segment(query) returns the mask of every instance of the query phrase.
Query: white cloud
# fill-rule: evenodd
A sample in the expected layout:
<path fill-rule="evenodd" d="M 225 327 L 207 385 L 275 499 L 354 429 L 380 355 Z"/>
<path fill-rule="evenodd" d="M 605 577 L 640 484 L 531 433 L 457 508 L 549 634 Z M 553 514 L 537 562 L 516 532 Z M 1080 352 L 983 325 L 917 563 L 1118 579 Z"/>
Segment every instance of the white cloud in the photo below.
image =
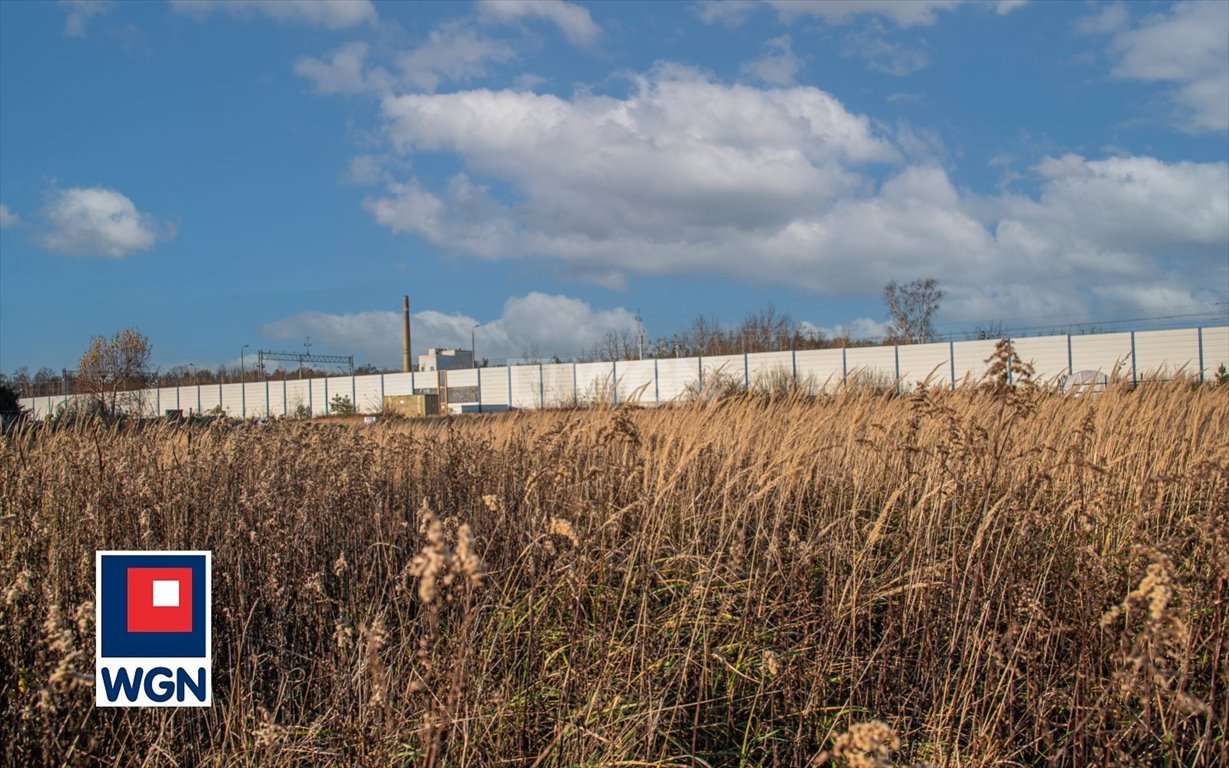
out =
<path fill-rule="evenodd" d="M 698 17 L 706 24 L 721 24 L 728 28 L 734 28 L 742 25 L 750 16 L 759 4 L 753 0 L 700 0 L 692 7 Z"/>
<path fill-rule="evenodd" d="M 1015 11 L 1023 7 L 1028 4 L 1029 0 L 998 0 L 995 6 L 996 12 L 1000 15 L 1006 15 Z"/>
<path fill-rule="evenodd" d="M 902 124 L 890 140 L 827 94 L 812 87 L 760 88 L 719 83 L 693 70 L 666 64 L 636 80 L 623 98 L 580 93 L 568 98 L 508 90 L 387 96 L 382 106 L 392 151 L 412 157 L 419 152 L 454 155 L 465 168 L 439 189 L 404 176 L 364 202 L 375 219 L 395 232 L 413 234 L 451 250 L 488 259 L 541 258 L 556 262 L 565 274 L 618 287 L 626 274 L 717 274 L 733 279 L 792 285 L 826 295 L 875 296 L 886 281 L 935 276 L 950 289 L 948 316 L 984 317 L 1055 312 L 1086 301 L 1124 302 L 1148 286 L 1163 284 L 1200 304 L 1229 281 L 1229 166 L 1224 163 L 1167 163 L 1150 157 L 1050 157 L 1033 169 L 1039 194 L 982 197 L 956 188 L 934 158 L 946 155 L 937 135 Z M 901 165 L 880 183 L 873 180 L 867 166 L 881 162 Z"/>
<path fill-rule="evenodd" d="M 387 196 L 366 201 L 376 219 L 396 231 L 415 232 L 444 245 L 491 258 L 531 253 L 555 255 L 575 274 L 617 283 L 611 272 L 627 269 L 667 273 L 680 270 L 707 271 L 709 246 L 743 234 L 765 238 L 803 211 L 852 193 L 868 182 L 845 166 L 898 160 L 899 153 L 871 131 L 869 119 L 850 114 L 830 95 L 811 87 L 765 90 L 715 83 L 691 70 L 665 66 L 636 81 L 636 92 L 624 99 L 582 94 L 568 102 L 553 95 L 508 91 L 474 91 L 384 98 L 388 134 L 396 151 L 460 154 L 471 173 L 511 184 L 521 201 L 515 208 L 497 200 L 463 173 L 437 194 L 412 181 L 391 186 Z M 666 260 L 656 251 L 677 248 Z"/>
<path fill-rule="evenodd" d="M 317 92 L 327 94 L 373 92 L 387 93 L 400 88 L 432 92 L 446 82 L 465 81 L 484 76 L 490 63 L 505 63 L 515 58 L 516 52 L 508 43 L 488 37 L 462 22 L 449 21 L 434 29 L 420 45 L 398 55 L 391 70 L 368 63 L 370 47 L 364 42 L 351 42 L 336 49 L 322 59 L 303 56 L 295 62 L 295 72 L 309 81 Z"/>
<path fill-rule="evenodd" d="M 110 3 L 105 0 L 59 0 L 58 5 L 67 11 L 63 32 L 66 37 L 79 38 L 85 37 L 89 21 L 92 17 L 106 13 L 110 10 Z"/>
<path fill-rule="evenodd" d="M 923 50 L 888 40 L 884 28 L 876 21 L 872 21 L 865 29 L 850 34 L 846 37 L 843 52 L 845 56 L 861 58 L 865 60 L 870 68 L 894 76 L 901 77 L 909 75 L 926 67 L 929 63 L 929 57 Z"/>
<path fill-rule="evenodd" d="M 524 73 L 515 77 L 513 83 L 516 90 L 533 91 L 547 82 L 547 78 L 530 73 Z"/>
<path fill-rule="evenodd" d="M 420 46 L 398 57 L 398 63 L 402 77 L 410 86 L 432 92 L 444 81 L 464 81 L 485 75 L 489 63 L 506 63 L 515 57 L 516 51 L 506 42 L 487 37 L 459 22 L 449 22 L 432 31 Z"/>
<path fill-rule="evenodd" d="M 1075 24 L 1075 30 L 1078 34 L 1087 35 L 1101 35 L 1112 34 L 1126 29 L 1130 22 L 1130 13 L 1125 4 L 1119 2 L 1102 6 L 1097 13 L 1082 18 Z"/>
<path fill-rule="evenodd" d="M 880 340 L 886 337 L 888 330 L 888 324 L 864 317 L 853 320 L 848 324 L 840 324 L 833 326 L 817 326 L 807 321 L 800 323 L 803 334 L 813 334 L 818 332 L 829 338 L 836 338 L 848 335 L 852 340 Z"/>
<path fill-rule="evenodd" d="M 0 204 L 0 229 L 12 228 L 21 224 L 21 218 L 17 214 L 13 212 L 4 204 Z"/>
<path fill-rule="evenodd" d="M 858 16 L 880 16 L 891 20 L 898 26 L 926 26 L 934 23 L 938 11 L 950 10 L 961 4 L 964 0 L 827 0 L 818 3 L 812 0 L 766 0 L 785 22 L 801 17 L 817 17 L 830 24 L 843 24 L 851 21 Z"/>
<path fill-rule="evenodd" d="M 62 189 L 54 193 L 50 202 L 43 212 L 50 229 L 39 238 L 39 242 L 49 250 L 67 254 L 99 255 L 122 258 L 134 252 L 148 250 L 160 239 L 169 239 L 175 235 L 173 229 L 162 225 L 154 218 L 139 211 L 130 199 L 116 190 L 99 187 Z"/>
<path fill-rule="evenodd" d="M 1182 128 L 1190 132 L 1220 132 L 1229 128 L 1229 2 L 1185 2 L 1175 4 L 1169 13 L 1146 16 L 1133 28 L 1128 28 L 1128 13 L 1120 6 L 1111 6 L 1078 23 L 1077 32 L 1111 34 L 1110 52 L 1117 60 L 1111 72 L 1116 78 L 1172 84 L 1169 96 L 1177 109 L 1176 119 Z"/>
<path fill-rule="evenodd" d="M 174 11 L 202 20 L 215 12 L 224 12 L 234 16 L 249 16 L 259 14 L 280 22 L 299 23 L 327 29 L 342 29 L 376 22 L 377 15 L 374 5 L 368 0 L 170 0 Z"/>
<path fill-rule="evenodd" d="M 364 204 L 379 223 L 390 228 L 395 233 L 416 233 L 440 243 L 445 235 L 441 221 L 444 214 L 444 205 L 440 199 L 427 191 L 416 181 L 404 184 L 392 182 L 388 189 L 390 197 L 369 199 Z"/>
<path fill-rule="evenodd" d="M 300 57 L 296 62 L 294 68 L 297 74 L 311 81 L 315 90 L 320 93 L 330 94 L 363 92 L 378 87 L 382 78 L 365 71 L 365 62 L 369 49 L 367 44 L 362 42 L 351 42 L 333 51 L 325 61 L 311 57 Z"/>
<path fill-rule="evenodd" d="M 480 14 L 487 19 L 506 23 L 519 21 L 526 18 L 543 18 L 553 23 L 571 44 L 588 48 L 596 43 L 600 35 L 600 28 L 593 20 L 588 10 L 581 6 L 561 0 L 480 0 L 479 5 Z"/>
<path fill-rule="evenodd" d="M 637 328 L 634 314 L 622 308 L 599 310 L 576 298 L 534 292 L 525 296 L 508 299 L 499 317 L 483 319 L 428 310 L 415 312 L 412 319 L 413 355 L 421 354 L 429 347 L 470 348 L 472 329 L 479 356 L 494 362 L 523 356 L 528 349 L 536 349 L 544 356 L 556 355 L 568 359 L 592 348 L 609 331 L 620 332 Z M 300 313 L 264 326 L 261 332 L 267 338 L 284 341 L 297 340 L 309 334 L 321 347 L 358 355 L 360 359 L 384 366 L 399 366 L 401 359 L 401 313 L 394 311 L 370 311 L 350 314 Z"/>
<path fill-rule="evenodd" d="M 1013 199 L 1007 204 L 1012 217 L 1027 221 L 1044 222 L 1050 227 L 1077 234 L 1078 238 L 1120 251 L 1177 248 L 1224 254 L 1223 245 L 1229 242 L 1229 167 L 1224 163 L 1167 163 L 1149 157 L 1117 157 L 1093 162 L 1071 153 L 1060 158 L 1046 158 L 1035 169 L 1044 181 L 1041 197 L 1036 202 Z"/>
<path fill-rule="evenodd" d="M 766 41 L 767 53 L 760 57 L 742 65 L 742 71 L 767 84 L 781 86 L 792 84 L 803 65 L 802 59 L 795 54 L 792 49 L 790 36 L 786 35 Z"/>
<path fill-rule="evenodd" d="M 352 158 L 342 178 L 344 183 L 361 186 L 366 186 L 384 182 L 391 182 L 392 178 L 386 167 L 391 159 L 377 155 L 359 155 Z"/>
<path fill-rule="evenodd" d="M 846 24 L 860 16 L 873 16 L 889 19 L 898 27 L 927 26 L 935 22 L 940 11 L 948 11 L 962 5 L 969 4 L 982 7 L 993 7 L 998 15 L 1006 15 L 1026 5 L 1029 0 L 1000 0 L 993 4 L 971 0 L 764 0 L 774 8 L 782 21 L 788 22 L 801 17 L 817 17 L 830 24 Z"/>

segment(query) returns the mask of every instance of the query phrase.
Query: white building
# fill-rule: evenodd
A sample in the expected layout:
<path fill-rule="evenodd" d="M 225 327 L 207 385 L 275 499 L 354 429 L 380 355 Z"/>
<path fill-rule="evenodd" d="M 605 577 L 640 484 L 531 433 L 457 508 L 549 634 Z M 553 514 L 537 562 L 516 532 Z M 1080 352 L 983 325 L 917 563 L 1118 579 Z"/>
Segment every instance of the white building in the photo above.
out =
<path fill-rule="evenodd" d="M 419 356 L 419 371 L 453 370 L 473 368 L 473 350 L 428 348 L 427 353 Z"/>

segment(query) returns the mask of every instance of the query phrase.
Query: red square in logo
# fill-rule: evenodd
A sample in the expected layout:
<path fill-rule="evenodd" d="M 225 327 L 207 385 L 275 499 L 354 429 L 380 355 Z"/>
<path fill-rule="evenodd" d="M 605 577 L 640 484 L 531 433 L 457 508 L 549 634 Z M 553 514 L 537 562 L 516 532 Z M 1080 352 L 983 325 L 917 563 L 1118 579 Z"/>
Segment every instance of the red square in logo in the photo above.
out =
<path fill-rule="evenodd" d="M 127 573 L 127 632 L 192 632 L 192 568 L 128 568 Z"/>

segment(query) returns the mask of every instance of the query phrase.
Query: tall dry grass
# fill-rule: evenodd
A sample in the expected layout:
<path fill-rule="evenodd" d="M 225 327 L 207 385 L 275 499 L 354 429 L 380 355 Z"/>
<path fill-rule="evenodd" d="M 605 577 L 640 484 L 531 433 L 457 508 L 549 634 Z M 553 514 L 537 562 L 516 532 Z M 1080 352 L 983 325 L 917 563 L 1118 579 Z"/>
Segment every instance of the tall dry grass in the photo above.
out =
<path fill-rule="evenodd" d="M 0 561 L 0 753 L 5 764 L 806 766 L 811 765 L 1228 765 L 1229 390 L 1165 386 L 1066 399 L 1040 390 L 924 392 L 904 397 L 853 391 L 828 399 L 747 396 L 680 408 L 525 413 L 369 428 L 280 422 L 264 428 L 84 428 L 7 436 L 0 445 L 3 528 Z M 93 708 L 93 552 L 102 549 L 211 549 L 214 554 L 214 706 L 207 710 L 101 710 Z"/>

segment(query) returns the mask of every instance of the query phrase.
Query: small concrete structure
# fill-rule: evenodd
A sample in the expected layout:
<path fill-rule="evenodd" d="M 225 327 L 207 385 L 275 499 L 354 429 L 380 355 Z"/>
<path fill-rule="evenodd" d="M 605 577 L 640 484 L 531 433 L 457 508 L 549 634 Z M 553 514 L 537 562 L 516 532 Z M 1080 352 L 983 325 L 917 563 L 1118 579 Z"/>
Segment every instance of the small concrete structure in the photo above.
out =
<path fill-rule="evenodd" d="M 416 418 L 420 417 L 438 415 L 440 411 L 438 395 L 425 393 L 412 395 L 386 396 L 383 401 L 384 411 L 408 418 Z"/>

